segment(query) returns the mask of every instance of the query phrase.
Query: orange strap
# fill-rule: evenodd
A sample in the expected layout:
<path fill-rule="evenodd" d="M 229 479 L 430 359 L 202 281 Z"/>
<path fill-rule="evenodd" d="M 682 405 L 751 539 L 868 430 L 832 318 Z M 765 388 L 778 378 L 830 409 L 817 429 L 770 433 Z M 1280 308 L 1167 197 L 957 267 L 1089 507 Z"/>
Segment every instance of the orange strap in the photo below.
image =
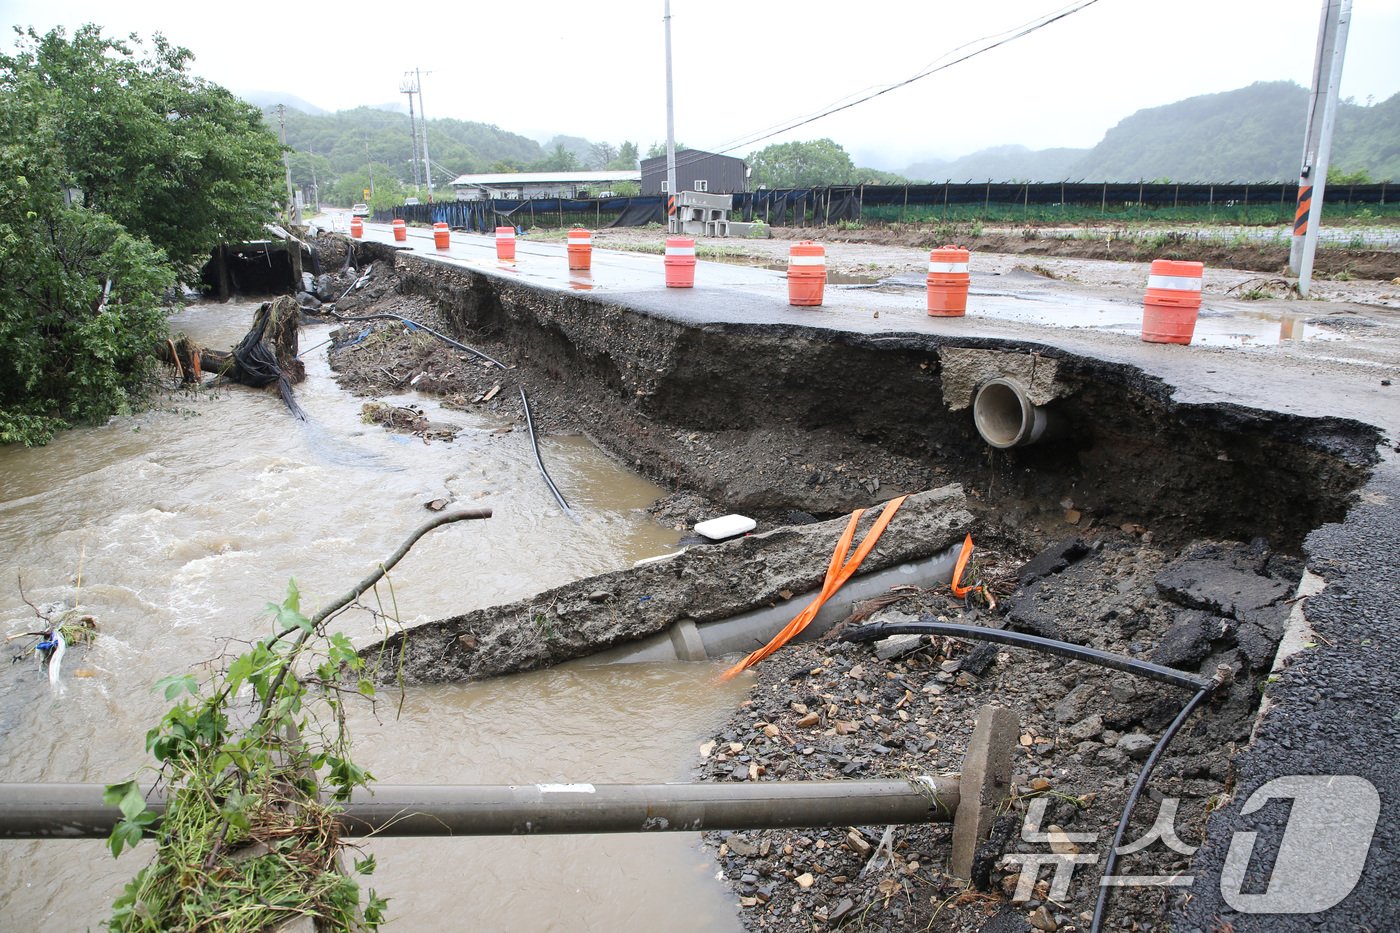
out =
<path fill-rule="evenodd" d="M 859 519 L 865 510 L 855 509 L 832 555 L 821 591 L 818 596 L 766 645 L 750 654 L 720 676 L 722 680 L 729 680 L 744 670 L 766 658 L 802 631 L 814 619 L 825 602 L 851 577 L 871 551 L 892 518 L 907 496 L 901 496 L 889 501 L 849 560 L 841 562 L 853 542 Z"/>
<path fill-rule="evenodd" d="M 965 538 L 960 554 L 956 562 L 951 582 L 951 590 L 953 595 L 958 598 L 964 598 L 974 589 L 976 585 L 961 586 L 961 578 L 973 550 L 973 541 L 969 532 Z"/>

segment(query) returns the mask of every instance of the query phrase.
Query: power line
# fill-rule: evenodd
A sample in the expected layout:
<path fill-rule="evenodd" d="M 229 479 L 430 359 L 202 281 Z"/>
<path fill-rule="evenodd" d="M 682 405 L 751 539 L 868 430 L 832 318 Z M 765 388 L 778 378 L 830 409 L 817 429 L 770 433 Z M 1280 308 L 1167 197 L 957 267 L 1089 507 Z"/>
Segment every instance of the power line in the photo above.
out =
<path fill-rule="evenodd" d="M 996 40 L 942 64 L 929 67 L 910 77 L 844 104 L 826 109 L 814 115 L 786 123 L 770 131 L 759 131 L 762 135 L 741 138 L 729 145 L 714 151 L 723 154 L 757 143 L 877 98 L 1032 33 L 1082 10 L 1099 0 L 1080 0 L 1082 1 L 1016 27 Z M 966 47 L 969 43 L 965 43 L 940 58 Z"/>

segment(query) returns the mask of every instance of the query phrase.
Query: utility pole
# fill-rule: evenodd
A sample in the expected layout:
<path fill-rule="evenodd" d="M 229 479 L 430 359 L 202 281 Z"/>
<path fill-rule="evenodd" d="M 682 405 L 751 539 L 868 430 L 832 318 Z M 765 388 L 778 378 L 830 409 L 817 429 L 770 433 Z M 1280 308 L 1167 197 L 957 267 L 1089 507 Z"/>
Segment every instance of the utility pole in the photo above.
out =
<path fill-rule="evenodd" d="M 1323 4 L 1309 108 L 1292 243 L 1290 247 L 1290 270 L 1298 275 L 1299 295 L 1308 296 L 1321 217 L 1343 63 L 1351 13 L 1351 0 L 1324 0 Z"/>
<path fill-rule="evenodd" d="M 425 108 L 422 99 L 422 92 L 421 71 L 415 67 L 414 75 L 418 87 L 419 107 L 419 117 L 421 121 L 425 177 L 429 203 L 433 203 L 433 191 L 431 179 L 432 165 L 429 154 L 428 145 L 428 127 Z"/>
<path fill-rule="evenodd" d="M 299 225 L 302 221 L 300 207 L 294 193 L 292 182 L 288 152 L 286 148 L 285 106 L 279 103 L 278 108 L 281 142 L 283 148 L 282 157 L 284 165 L 285 180 L 288 199 L 288 209 L 292 223 Z"/>
<path fill-rule="evenodd" d="M 373 199 L 374 193 L 374 185 L 373 172 L 367 133 L 363 136 L 366 150 L 367 166 L 367 170 L 369 178 L 370 192 L 370 198 Z"/>
<path fill-rule="evenodd" d="M 674 207 L 676 196 L 676 167 L 674 133 L 674 117 L 672 71 L 671 26 L 670 0 L 664 0 L 665 48 L 667 132 L 666 150 L 667 164 L 667 232 L 679 232 L 673 229 Z"/>
<path fill-rule="evenodd" d="M 419 185 L 418 154 L 418 135 L 414 105 L 414 96 L 418 91 L 417 80 L 406 72 L 400 84 L 400 91 L 408 96 L 408 103 L 410 112 L 411 150 L 411 163 L 414 187 L 416 192 Z"/>
<path fill-rule="evenodd" d="M 314 214 L 320 214 L 319 189 L 314 159 L 315 154 L 313 149 L 308 149 L 309 160 L 309 164 L 313 178 L 312 193 L 313 210 Z"/>

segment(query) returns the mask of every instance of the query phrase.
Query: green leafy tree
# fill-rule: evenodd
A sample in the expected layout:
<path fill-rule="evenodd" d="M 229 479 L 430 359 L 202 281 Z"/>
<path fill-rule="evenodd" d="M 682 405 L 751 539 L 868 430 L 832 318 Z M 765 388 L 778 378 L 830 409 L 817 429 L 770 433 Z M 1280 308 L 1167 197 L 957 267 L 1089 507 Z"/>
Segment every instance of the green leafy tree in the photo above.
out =
<path fill-rule="evenodd" d="M 1368 171 L 1364 168 L 1348 171 L 1336 165 L 1331 165 L 1328 169 L 1326 182 L 1330 185 L 1366 185 L 1375 183 Z"/>
<path fill-rule="evenodd" d="M 898 173 L 891 172 L 862 167 L 855 167 L 853 172 L 850 183 L 860 185 L 900 185 L 908 183 L 909 179 Z"/>
<path fill-rule="evenodd" d="M 386 164 L 375 163 L 371 166 L 374 182 L 370 185 L 370 173 L 364 167 L 341 176 L 329 190 L 326 198 L 334 203 L 347 206 L 363 201 L 376 210 L 385 209 L 401 204 L 409 191 Z M 372 188 L 372 193 L 367 197 L 364 190 Z"/>
<path fill-rule="evenodd" d="M 537 172 L 544 171 L 576 171 L 579 167 L 579 162 L 576 156 L 561 143 L 557 143 L 551 153 L 543 159 L 530 165 L 528 170 Z"/>
<path fill-rule="evenodd" d="M 327 157 L 309 152 L 290 152 L 288 158 L 293 184 L 297 186 L 316 184 L 323 192 L 331 189 L 336 181 L 337 173 L 333 170 Z"/>
<path fill-rule="evenodd" d="M 135 42 L 105 38 L 96 25 L 84 25 L 69 38 L 61 27 L 40 36 L 31 29 L 21 32 L 14 56 L 0 56 L 0 81 L 22 74 L 36 75 L 47 89 L 45 105 L 55 126 L 53 138 L 61 150 L 66 183 L 83 191 L 87 206 L 111 216 L 134 236 L 145 236 L 177 264 L 202 262 L 220 240 L 254 238 L 285 196 L 279 144 L 262 123 L 259 111 L 224 89 L 187 73 L 192 54 L 157 35 L 146 51 Z"/>
<path fill-rule="evenodd" d="M 599 142 L 591 144 L 588 165 L 590 169 L 601 170 L 605 169 L 610 162 L 617 158 L 618 149 L 607 142 Z"/>
<path fill-rule="evenodd" d="M 624 171 L 634 171 L 638 169 L 639 154 L 637 145 L 630 141 L 624 141 L 619 148 L 615 157 L 609 161 L 605 167 L 609 170 Z"/>
<path fill-rule="evenodd" d="M 260 233 L 283 188 L 278 146 L 247 105 L 185 73 L 189 53 L 156 39 L 154 53 L 139 59 L 128 45 L 103 38 L 96 26 L 83 26 L 70 41 L 60 28 L 44 36 L 20 30 L 15 54 L 0 54 L 0 397 L 0 443 L 44 444 L 58 427 L 99 420 L 128 409 L 140 395 L 166 329 L 162 299 L 180 267 L 202 260 L 221 238 Z"/>
<path fill-rule="evenodd" d="M 794 142 L 770 145 L 748 157 L 754 184 L 771 188 L 788 188 L 851 184 L 856 173 L 850 157 L 840 145 L 826 138 L 808 142 Z"/>

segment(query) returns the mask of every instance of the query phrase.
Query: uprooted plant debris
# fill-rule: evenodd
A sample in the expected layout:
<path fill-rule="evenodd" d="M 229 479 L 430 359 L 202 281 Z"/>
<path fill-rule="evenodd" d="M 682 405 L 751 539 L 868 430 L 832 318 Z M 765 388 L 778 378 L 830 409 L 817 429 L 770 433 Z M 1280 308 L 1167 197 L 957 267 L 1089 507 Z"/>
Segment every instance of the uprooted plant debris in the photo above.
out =
<path fill-rule="evenodd" d="M 1086 930 L 1094 905 L 1103 860 L 1129 789 L 1158 736 L 1189 698 L 1185 691 L 1124 673 L 1004 646 L 922 635 L 897 636 L 872 646 L 839 641 L 839 629 L 818 642 L 788 647 L 758 666 L 751 693 L 720 732 L 700 745 L 697 777 L 709 781 L 872 779 L 959 771 L 978 709 L 988 703 L 1009 706 L 1021 721 L 1011 799 L 975 859 L 971 886 L 948 875 L 951 824 L 707 833 L 705 838 L 740 902 L 743 924 L 750 930 Z M 991 610 L 986 599 L 954 599 L 946 587 L 897 591 L 856 609 L 846 626 L 927 619 L 1008 628 L 1061 639 L 1210 675 L 1220 663 L 1232 667 L 1238 680 L 1195 715 L 1169 747 L 1137 807 L 1125 841 L 1143 838 L 1160 814 L 1174 814 L 1177 849 L 1158 842 L 1121 859 L 1117 875 L 1164 877 L 1191 871 L 1189 854 L 1202 841 L 1206 815 L 1231 783 L 1230 758 L 1247 738 L 1301 566 L 1256 544 L 1197 542 L 1173 556 L 1127 533 L 1093 541 L 1068 537 L 1016 570 L 1014 555 L 985 555 L 982 579 L 1015 588 Z M 1154 885 L 1118 889 L 1108 915 L 1109 929 L 1153 929 L 1180 888 Z M 1078 856 L 1068 892 L 1052 892 L 1053 869 L 1044 856 Z M 1042 868 L 1018 891 L 1022 864 L 1034 865 L 1040 855 Z M 1023 830 L 1044 833 L 1040 842 L 1025 842 Z"/>

